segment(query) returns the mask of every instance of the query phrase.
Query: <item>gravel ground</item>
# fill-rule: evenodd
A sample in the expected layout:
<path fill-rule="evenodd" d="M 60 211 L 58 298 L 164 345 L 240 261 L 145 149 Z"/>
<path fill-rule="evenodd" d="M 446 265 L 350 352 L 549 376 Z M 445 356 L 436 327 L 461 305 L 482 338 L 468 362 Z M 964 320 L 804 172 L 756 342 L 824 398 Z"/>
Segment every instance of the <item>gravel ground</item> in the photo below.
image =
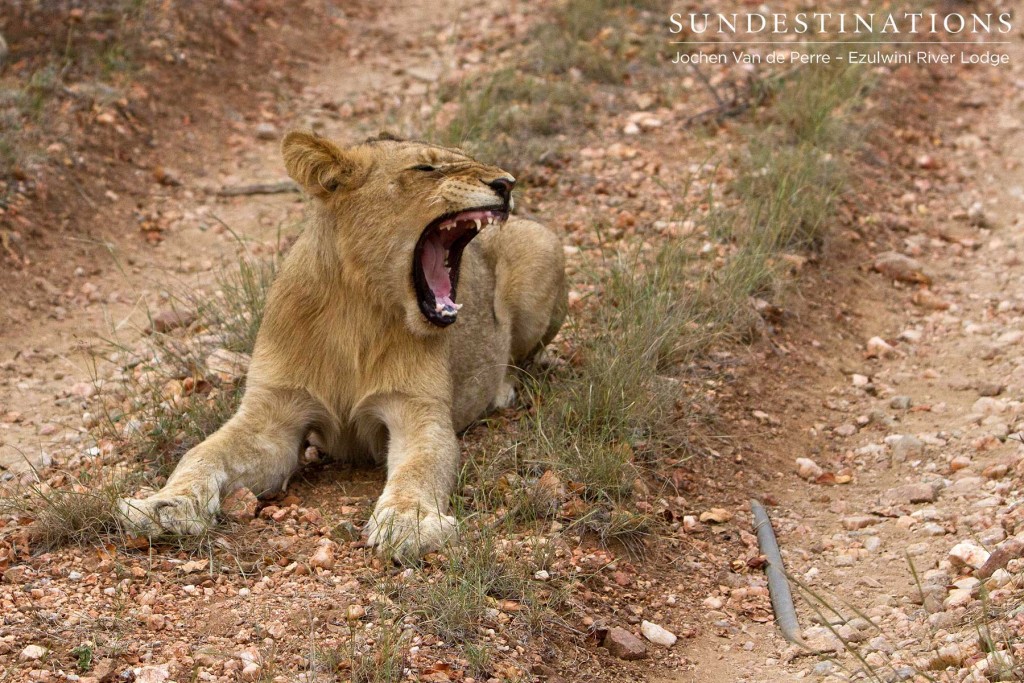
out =
<path fill-rule="evenodd" d="M 671 520 L 653 553 L 641 559 L 573 533 L 523 531 L 505 538 L 494 553 L 504 566 L 524 566 L 534 591 L 571 590 L 574 620 L 527 639 L 523 606 L 514 600 L 493 600 L 476 635 L 492 652 L 483 680 L 777 681 L 790 679 L 987 681 L 1024 679 L 1022 517 L 1024 377 L 1017 362 L 1024 335 L 1024 264 L 1018 255 L 1024 235 L 1024 171 L 1015 150 L 1024 146 L 1022 56 L 1009 70 L 934 71 L 946 93 L 905 92 L 910 115 L 883 129 L 892 144 L 871 148 L 886 184 L 856 198 L 826 252 L 826 269 L 811 273 L 773 341 L 716 354 L 714 372 L 733 379 L 708 389 L 721 404 L 729 444 L 702 461 L 678 463 L 669 474 L 674 491 L 638 492 L 638 502 L 654 515 Z M 424 627 L 438 615 L 427 613 L 394 619 L 393 598 L 403 591 L 423 594 L 446 579 L 443 555 L 417 570 L 387 568 L 362 548 L 357 533 L 380 488 L 380 472 L 330 470 L 314 463 L 285 498 L 242 508 L 222 532 L 198 545 L 149 547 L 132 539 L 44 552 L 30 545 L 26 517 L 8 513 L 1 519 L 0 666 L 11 681 L 316 680 L 348 676 L 368 651 L 384 652 L 396 631 L 407 632 L 401 660 L 411 680 L 472 682 L 477 674 L 466 653 Z M 129 316 L 136 292 L 159 310 L 161 283 L 149 280 L 157 263 L 178 263 L 174 276 L 207 283 L 238 246 L 218 223 L 254 225 L 249 251 L 273 252 L 277 226 L 296 219 L 302 208 L 289 197 L 232 200 L 186 197 L 187 187 L 165 198 L 175 212 L 153 212 L 167 223 L 164 252 L 140 258 L 136 280 L 83 268 L 76 290 L 55 294 L 68 318 L 38 321 L 11 345 L 0 394 L 9 479 L 36 480 L 13 464 L 29 452 L 46 490 L 77 485 L 67 473 L 102 478 L 135 466 L 87 428 L 103 400 L 119 395 L 117 371 L 99 393 L 86 372 L 65 362 L 77 328 Z M 697 139 L 681 123 L 708 102 L 662 103 L 636 92 L 603 113 L 568 171 L 531 191 L 529 209 L 562 219 L 571 264 L 606 247 L 587 228 L 597 216 L 611 217 L 611 244 L 693 231 L 694 225 L 665 219 L 675 208 L 662 189 L 695 177 L 692 198 L 732 179 L 728 170 L 692 161 L 743 143 L 743 128 L 726 124 L 717 138 Z M 452 3 L 464 20 L 452 39 L 459 52 L 417 47 L 399 70 L 390 54 L 373 55 L 379 32 L 352 41 L 350 61 L 329 64 L 308 81 L 293 106 L 331 135 L 379 125 L 400 93 L 410 96 L 402 115 L 416 117 L 436 89 L 439 69 L 453 65 L 461 77 L 479 67 L 483 46 L 527 34 L 526 14 Z M 745 501 L 752 494 L 769 504 L 789 571 L 800 584 L 798 608 L 808 644 L 835 654 L 808 655 L 778 638 Z M 279 178 L 275 130 L 294 122 L 284 114 L 239 133 L 210 187 Z M 407 16 L 379 30 L 397 45 L 425 45 L 407 33 L 417 16 Z M 466 451 L 487 447 L 489 430 L 508 427 L 508 415 L 466 436 Z M 574 291 L 570 297 L 578 313 L 587 292 Z"/>

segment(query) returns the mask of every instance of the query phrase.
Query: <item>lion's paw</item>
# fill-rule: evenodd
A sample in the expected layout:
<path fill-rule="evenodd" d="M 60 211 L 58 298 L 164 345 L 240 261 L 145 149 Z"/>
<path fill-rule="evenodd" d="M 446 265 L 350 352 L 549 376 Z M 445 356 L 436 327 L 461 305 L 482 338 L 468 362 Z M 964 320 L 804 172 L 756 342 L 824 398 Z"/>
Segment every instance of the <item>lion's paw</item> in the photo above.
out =
<path fill-rule="evenodd" d="M 402 563 L 414 562 L 427 553 L 442 547 L 456 532 L 456 518 L 414 503 L 403 504 L 379 503 L 364 528 L 368 546 L 373 547 L 380 553 Z"/>
<path fill-rule="evenodd" d="M 119 502 L 119 512 L 131 530 L 141 535 L 156 536 L 165 534 L 190 535 L 200 535 L 211 526 L 213 518 L 194 496 L 186 495 L 162 495 L 158 493 L 145 499 L 122 498 Z"/>
<path fill-rule="evenodd" d="M 511 407 L 515 404 L 516 396 L 516 392 L 514 386 L 510 383 L 503 380 L 498 389 L 492 403 L 493 408 L 499 410 L 505 409 Z"/>

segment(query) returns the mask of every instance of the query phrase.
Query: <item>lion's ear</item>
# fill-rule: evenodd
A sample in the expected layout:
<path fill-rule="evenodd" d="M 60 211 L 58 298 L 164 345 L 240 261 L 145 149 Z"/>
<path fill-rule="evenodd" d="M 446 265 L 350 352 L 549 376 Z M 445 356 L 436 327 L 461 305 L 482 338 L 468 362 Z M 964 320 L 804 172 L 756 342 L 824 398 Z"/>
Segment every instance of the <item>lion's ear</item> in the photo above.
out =
<path fill-rule="evenodd" d="M 338 190 L 356 185 L 364 175 L 364 166 L 352 153 L 342 149 L 329 140 L 314 133 L 303 131 L 292 131 L 287 134 L 282 143 L 282 153 L 287 172 L 310 195 L 321 198 L 325 198 Z"/>

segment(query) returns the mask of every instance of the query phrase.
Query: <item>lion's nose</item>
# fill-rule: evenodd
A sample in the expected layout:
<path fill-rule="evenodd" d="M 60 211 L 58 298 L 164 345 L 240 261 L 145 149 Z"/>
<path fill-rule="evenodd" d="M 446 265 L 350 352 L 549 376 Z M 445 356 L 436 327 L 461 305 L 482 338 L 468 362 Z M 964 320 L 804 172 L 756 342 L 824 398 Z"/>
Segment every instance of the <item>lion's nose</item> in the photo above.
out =
<path fill-rule="evenodd" d="M 515 180 L 507 177 L 500 177 L 487 183 L 486 184 L 496 192 L 506 204 L 510 199 L 512 190 L 515 184 Z"/>

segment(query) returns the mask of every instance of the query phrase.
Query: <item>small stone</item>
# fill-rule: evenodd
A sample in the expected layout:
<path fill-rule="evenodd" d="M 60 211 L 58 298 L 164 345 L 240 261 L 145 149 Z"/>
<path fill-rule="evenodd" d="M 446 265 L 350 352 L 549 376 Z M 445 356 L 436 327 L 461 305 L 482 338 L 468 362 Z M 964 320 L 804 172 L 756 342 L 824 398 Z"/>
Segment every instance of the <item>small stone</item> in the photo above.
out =
<path fill-rule="evenodd" d="M 1009 652 L 1003 651 L 993 651 L 986 656 L 987 666 L 987 675 L 989 680 L 998 681 L 1015 681 L 1020 680 L 1018 676 L 1020 672 L 1015 670 L 1016 663 L 1014 658 Z"/>
<path fill-rule="evenodd" d="M 893 456 L 897 461 L 901 461 L 922 455 L 924 450 L 924 442 L 912 435 L 898 435 L 894 438 L 889 436 L 885 440 L 892 449 Z"/>
<path fill-rule="evenodd" d="M 815 675 L 822 676 L 826 676 L 832 673 L 835 665 L 830 661 L 826 661 L 817 662 L 812 669 L 812 671 Z"/>
<path fill-rule="evenodd" d="M 241 671 L 241 676 L 244 681 L 255 681 L 259 680 L 262 669 L 261 665 L 254 661 L 250 661 L 245 664 Z"/>
<path fill-rule="evenodd" d="M 360 532 L 351 521 L 344 520 L 333 527 L 330 532 L 330 537 L 337 542 L 351 542 L 360 539 Z"/>
<path fill-rule="evenodd" d="M 991 397 L 983 397 L 974 402 L 971 411 L 972 413 L 983 416 L 997 415 L 1006 411 L 1007 405 L 1005 401 Z"/>
<path fill-rule="evenodd" d="M 623 127 L 622 132 L 626 135 L 638 135 L 640 132 L 640 127 L 634 122 L 629 122 Z"/>
<path fill-rule="evenodd" d="M 949 302 L 927 289 L 923 289 L 914 293 L 912 297 L 912 302 L 919 307 L 932 310 L 947 310 L 952 306 Z"/>
<path fill-rule="evenodd" d="M 957 544 L 949 551 L 948 556 L 954 567 L 962 567 L 966 566 L 975 569 L 981 568 L 989 558 L 990 553 L 972 541 L 964 541 Z"/>
<path fill-rule="evenodd" d="M 614 656 L 626 660 L 637 660 L 646 657 L 646 647 L 642 641 L 630 632 L 620 627 L 614 627 L 607 632 L 602 644 Z"/>
<path fill-rule="evenodd" d="M 186 327 L 194 322 L 197 317 L 193 313 L 175 310 L 166 310 L 158 313 L 153 316 L 150 323 L 149 332 L 166 333 L 177 328 Z"/>
<path fill-rule="evenodd" d="M 268 122 L 261 122 L 255 126 L 255 134 L 258 140 L 277 140 L 279 136 L 279 132 L 276 126 Z"/>
<path fill-rule="evenodd" d="M 1009 472 L 1009 466 L 1005 463 L 996 463 L 986 467 L 982 473 L 983 476 L 990 479 L 999 479 L 1005 477 Z"/>
<path fill-rule="evenodd" d="M 677 636 L 661 626 L 645 620 L 641 622 L 641 633 L 647 640 L 657 645 L 668 648 L 673 646 L 677 640 Z"/>
<path fill-rule="evenodd" d="M 366 610 L 362 605 L 356 604 L 350 604 L 346 611 L 346 619 L 349 621 L 356 621 L 363 618 L 366 614 Z"/>
<path fill-rule="evenodd" d="M 541 569 L 534 573 L 534 579 L 541 581 L 548 581 L 550 578 L 550 573 L 546 570 Z"/>
<path fill-rule="evenodd" d="M 896 252 L 885 252 L 877 256 L 873 265 L 874 270 L 891 279 L 904 282 L 930 284 L 933 279 L 925 271 L 921 263 L 911 258 Z"/>
<path fill-rule="evenodd" d="M 182 186 L 181 176 L 176 170 L 162 166 L 158 166 L 153 169 L 153 176 L 156 181 L 162 185 L 170 187 Z"/>
<path fill-rule="evenodd" d="M 144 666 L 134 670 L 135 676 L 135 683 L 163 683 L 170 678 L 169 667 L 168 663 L 167 664 L 154 665 Z"/>
<path fill-rule="evenodd" d="M 978 201 L 971 204 L 967 211 L 967 215 L 970 225 L 977 227 L 989 227 L 989 222 L 982 203 Z"/>
<path fill-rule="evenodd" d="M 949 594 L 943 602 L 943 607 L 948 610 L 968 605 L 973 599 L 970 589 L 955 588 L 949 592 Z"/>
<path fill-rule="evenodd" d="M 842 520 L 843 527 L 848 530 L 859 530 L 879 523 L 881 519 L 877 517 L 868 515 L 856 515 L 847 517 Z"/>
<path fill-rule="evenodd" d="M 243 487 L 231 492 L 224 500 L 222 506 L 222 514 L 227 518 L 238 523 L 247 524 L 255 518 L 258 505 L 258 500 L 254 493 L 247 488 Z"/>
<path fill-rule="evenodd" d="M 1002 568 L 1001 568 L 994 571 L 991 576 L 985 584 L 986 588 L 990 591 L 1005 587 L 1012 579 L 1012 575 L 1009 572 Z"/>
<path fill-rule="evenodd" d="M 977 476 L 963 476 L 952 483 L 947 489 L 949 493 L 955 496 L 959 496 L 976 493 L 982 488 L 985 480 Z"/>
<path fill-rule="evenodd" d="M 839 651 L 844 647 L 842 643 L 830 629 L 822 626 L 813 626 L 804 630 L 803 637 L 806 644 L 813 650 L 828 651 Z"/>
<path fill-rule="evenodd" d="M 812 480 L 816 479 L 822 475 L 824 471 L 819 465 L 809 458 L 797 458 L 796 463 L 798 470 L 798 476 L 806 480 Z"/>
<path fill-rule="evenodd" d="M 843 437 L 847 437 L 852 436 L 857 433 L 858 429 L 856 425 L 852 424 L 845 424 L 839 426 L 835 428 L 834 432 L 838 435 Z"/>
<path fill-rule="evenodd" d="M 25 647 L 22 651 L 19 656 L 20 661 L 33 661 L 38 660 L 46 656 L 49 651 L 47 648 L 39 645 L 32 644 Z"/>
<path fill-rule="evenodd" d="M 896 396 L 891 399 L 889 404 L 891 409 L 898 410 L 908 410 L 912 404 L 912 399 L 908 396 Z"/>
<path fill-rule="evenodd" d="M 935 537 L 945 535 L 947 532 L 946 528 L 935 522 L 927 522 L 920 527 L 919 532 L 926 536 L 931 536 Z"/>
<path fill-rule="evenodd" d="M 957 455 L 950 461 L 949 466 L 951 471 L 954 472 L 970 467 L 972 462 L 970 457 L 965 455 Z"/>
<path fill-rule="evenodd" d="M 533 496 L 535 504 L 546 512 L 555 512 L 566 495 L 566 488 L 557 475 L 551 470 L 546 470 L 538 479 L 533 488 Z"/>
<path fill-rule="evenodd" d="M 899 340 L 913 343 L 919 343 L 923 338 L 922 332 L 916 329 L 908 328 L 901 332 L 899 336 Z"/>
<path fill-rule="evenodd" d="M 332 569 L 335 563 L 335 553 L 336 543 L 328 539 L 322 539 L 321 543 L 310 559 L 310 565 L 315 568 L 326 569 Z"/>
<path fill-rule="evenodd" d="M 964 649 L 960 645 L 954 644 L 940 646 L 931 661 L 929 669 L 940 670 L 950 666 L 960 667 L 965 657 Z"/>
<path fill-rule="evenodd" d="M 723 601 L 719 598 L 715 596 L 709 596 L 702 603 L 705 608 L 712 610 L 717 610 L 721 609 L 723 605 Z"/>
<path fill-rule="evenodd" d="M 719 524 L 728 522 L 734 517 L 733 513 L 723 508 L 713 508 L 700 514 L 699 521 L 703 523 Z"/>
<path fill-rule="evenodd" d="M 80 382 L 71 386 L 69 391 L 71 395 L 83 398 L 89 398 L 95 395 L 97 391 L 95 384 L 88 382 Z"/>
<path fill-rule="evenodd" d="M 866 344 L 866 358 L 891 358 L 897 355 L 896 349 L 881 337 L 876 336 L 869 339 Z"/>
<path fill-rule="evenodd" d="M 930 484 L 922 483 L 901 486 L 885 491 L 880 498 L 883 505 L 892 505 L 913 504 L 931 502 L 935 502 L 937 495 L 936 489 Z"/>
<path fill-rule="evenodd" d="M 854 387 L 860 388 L 868 386 L 870 383 L 870 379 L 868 376 L 861 374 L 855 373 L 851 375 L 851 382 Z"/>
<path fill-rule="evenodd" d="M 995 383 L 985 382 L 978 385 L 978 394 L 982 397 L 994 397 L 1002 394 L 1005 389 L 1005 385 Z"/>

